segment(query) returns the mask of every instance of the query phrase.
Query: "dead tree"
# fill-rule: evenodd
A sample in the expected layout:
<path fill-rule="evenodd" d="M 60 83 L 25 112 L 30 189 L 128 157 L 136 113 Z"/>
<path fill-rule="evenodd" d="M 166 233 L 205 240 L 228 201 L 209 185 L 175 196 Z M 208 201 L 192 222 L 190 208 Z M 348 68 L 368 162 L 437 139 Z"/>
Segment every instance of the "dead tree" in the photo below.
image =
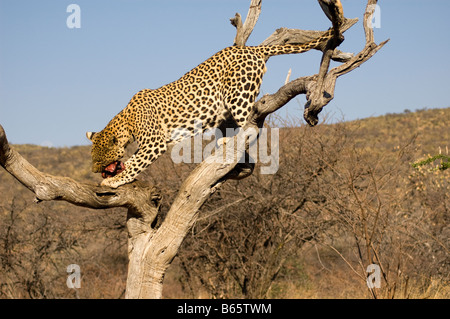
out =
<path fill-rule="evenodd" d="M 258 139 L 258 132 L 263 126 L 266 117 L 283 106 L 298 94 L 306 94 L 307 100 L 304 115 L 306 122 L 313 126 L 318 123 L 318 113 L 333 99 L 335 84 L 338 77 L 355 69 L 371 58 L 387 41 L 378 45 L 374 43 L 373 31 L 370 24 L 377 0 L 368 0 L 364 21 L 366 41 L 364 49 L 356 55 L 341 52 L 335 49 L 343 40 L 342 33 L 355 24 L 359 19 L 344 19 L 340 0 L 319 0 L 320 5 L 333 24 L 335 37 L 322 47 L 323 54 L 318 74 L 298 78 L 282 86 L 276 93 L 264 96 L 257 101 L 246 125 L 234 139 L 242 138 L 238 135 L 251 129 L 255 134 L 249 136 L 245 146 L 236 145 L 233 157 L 225 161 L 204 161 L 195 168 L 184 182 L 164 220 L 156 224 L 161 197 L 156 187 L 138 181 L 113 189 L 92 184 L 82 183 L 66 177 L 54 176 L 41 172 L 34 167 L 9 145 L 3 129 L 0 125 L 0 164 L 13 176 L 36 195 L 36 202 L 57 200 L 68 202 L 75 205 L 97 209 L 105 209 L 115 207 L 124 207 L 128 209 L 127 224 L 129 238 L 128 247 L 128 255 L 129 259 L 126 298 L 161 298 L 164 275 L 188 232 L 197 220 L 199 210 L 208 198 L 224 183 L 230 179 L 243 178 L 252 173 L 247 170 L 235 175 L 235 169 L 240 159 L 245 155 L 246 147 Z M 262 0 L 252 0 L 244 23 L 238 13 L 230 22 L 238 29 L 234 45 L 245 45 L 259 17 Z M 320 35 L 324 32 L 286 29 L 278 29 L 261 44 L 266 45 L 304 43 Z M 329 66 L 332 59 L 343 63 L 329 71 Z M 223 154 L 223 144 L 217 149 L 216 154 Z"/>

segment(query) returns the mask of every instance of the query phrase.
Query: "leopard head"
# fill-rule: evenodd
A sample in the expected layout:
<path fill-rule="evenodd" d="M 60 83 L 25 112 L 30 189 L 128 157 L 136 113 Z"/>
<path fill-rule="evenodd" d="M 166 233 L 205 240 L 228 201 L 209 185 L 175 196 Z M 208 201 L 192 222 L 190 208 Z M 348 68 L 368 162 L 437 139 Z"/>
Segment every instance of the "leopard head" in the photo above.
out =
<path fill-rule="evenodd" d="M 128 143 L 128 140 L 125 136 L 116 134 L 106 128 L 100 132 L 87 132 L 86 135 L 88 139 L 92 141 L 93 145 L 91 150 L 92 162 L 92 171 L 95 173 L 105 173 L 105 170 L 109 167 L 114 163 L 118 163 L 121 158 L 125 155 L 125 149 Z"/>

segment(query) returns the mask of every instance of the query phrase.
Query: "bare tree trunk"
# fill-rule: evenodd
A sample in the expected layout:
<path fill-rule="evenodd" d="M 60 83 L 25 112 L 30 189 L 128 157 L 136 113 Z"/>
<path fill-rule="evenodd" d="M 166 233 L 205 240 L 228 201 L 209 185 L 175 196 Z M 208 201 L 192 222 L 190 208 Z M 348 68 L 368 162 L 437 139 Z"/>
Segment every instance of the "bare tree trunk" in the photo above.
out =
<path fill-rule="evenodd" d="M 323 48 L 323 55 L 318 74 L 299 78 L 287 83 L 274 94 L 264 96 L 256 102 L 247 124 L 235 138 L 235 152 L 228 161 L 205 161 L 197 166 L 183 184 L 166 217 L 159 227 L 155 227 L 161 196 L 156 188 L 138 181 L 113 189 L 96 185 L 77 182 L 69 178 L 54 176 L 40 172 L 9 146 L 4 130 L 0 125 L 0 165 L 24 185 L 36 194 L 36 201 L 64 200 L 75 205 L 99 209 L 115 207 L 128 207 L 127 225 L 129 237 L 128 251 L 129 259 L 126 298 L 161 298 L 164 274 L 170 265 L 186 235 L 197 220 L 199 210 L 204 203 L 226 180 L 247 177 L 252 171 L 236 173 L 235 169 L 239 161 L 245 154 L 248 145 L 258 139 L 259 128 L 263 127 L 266 116 L 282 107 L 298 94 L 306 94 L 308 101 L 305 111 L 305 120 L 311 125 L 318 124 L 317 116 L 325 105 L 333 99 L 336 79 L 358 67 L 372 57 L 387 41 L 377 45 L 373 42 L 373 31 L 366 29 L 366 47 L 356 56 L 335 49 L 343 40 L 342 33 L 356 23 L 357 19 L 346 20 L 339 8 L 340 0 L 319 0 L 333 24 L 336 37 Z M 234 44 L 244 46 L 259 18 L 262 0 L 252 0 L 246 20 L 243 24 L 239 13 L 230 21 L 238 29 Z M 310 31 L 279 29 L 262 44 L 303 43 L 316 36 L 320 31 Z M 251 135 L 244 146 L 239 146 L 236 140 L 252 128 L 255 133 Z M 345 63 L 329 71 L 329 64 L 331 59 Z M 215 153 L 222 157 L 224 144 Z M 364 16 L 366 22 L 370 17 L 370 12 Z M 369 0 L 369 4 L 376 4 L 377 0 Z"/>

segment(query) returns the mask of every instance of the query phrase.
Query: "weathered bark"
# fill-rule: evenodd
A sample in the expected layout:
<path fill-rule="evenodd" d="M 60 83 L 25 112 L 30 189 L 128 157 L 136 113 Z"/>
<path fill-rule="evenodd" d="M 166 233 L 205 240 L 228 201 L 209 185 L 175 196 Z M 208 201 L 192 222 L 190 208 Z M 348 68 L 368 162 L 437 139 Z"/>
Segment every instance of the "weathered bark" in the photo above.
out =
<path fill-rule="evenodd" d="M 5 132 L 0 124 L 0 165 L 26 187 L 32 191 L 36 196 L 36 202 L 58 200 L 68 202 L 75 205 L 97 209 L 103 209 L 115 207 L 126 207 L 140 214 L 152 212 L 149 219 L 153 219 L 156 215 L 155 206 L 159 199 L 159 193 L 156 188 L 137 181 L 133 183 L 117 189 L 112 189 L 92 184 L 84 183 L 80 183 L 68 177 L 55 176 L 41 172 L 33 166 L 9 145 Z"/>
<path fill-rule="evenodd" d="M 364 48 L 360 53 L 346 61 L 345 63 L 335 68 L 328 72 L 331 59 L 334 53 L 336 46 L 340 44 L 341 38 L 341 30 L 335 32 L 335 41 L 331 41 L 327 44 L 327 48 L 323 51 L 323 55 L 318 75 L 313 82 L 307 84 L 308 89 L 306 93 L 307 101 L 305 105 L 304 116 L 305 121 L 312 126 L 318 124 L 318 115 L 322 110 L 334 97 L 335 84 L 338 77 L 347 73 L 360 66 L 369 59 L 390 40 L 386 40 L 378 45 L 374 44 L 373 28 L 368 27 L 378 0 L 369 0 L 366 9 L 363 22 L 366 36 L 366 44 Z M 333 16 L 338 12 L 335 10 L 326 15 L 332 18 L 333 26 L 345 25 L 347 20 Z M 323 3 L 333 2 L 339 0 L 318 0 Z"/>
<path fill-rule="evenodd" d="M 246 19 L 244 23 L 242 23 L 241 15 L 238 13 L 236 13 L 235 17 L 229 20 L 233 26 L 235 26 L 237 30 L 236 36 L 234 41 L 234 45 L 241 46 L 245 45 L 253 30 L 258 20 L 261 10 L 262 0 L 251 0 L 250 7 Z"/>
<path fill-rule="evenodd" d="M 325 105 L 333 98 L 336 79 L 356 68 L 373 56 L 386 42 L 376 45 L 373 41 L 373 31 L 366 29 L 366 47 L 356 56 L 341 52 L 335 49 L 343 39 L 342 34 L 358 20 L 345 20 L 343 16 L 336 14 L 335 6 L 341 3 L 337 0 L 319 0 L 327 9 L 326 13 L 332 21 L 335 32 L 335 39 L 320 49 L 324 52 L 318 74 L 299 78 L 287 83 L 274 94 L 264 96 L 256 102 L 247 124 L 234 139 L 235 151 L 226 161 L 215 161 L 214 156 L 222 156 L 226 142 L 220 146 L 215 155 L 197 166 L 185 181 L 164 220 L 157 228 L 155 222 L 158 216 L 160 197 L 158 190 L 154 187 L 138 181 L 113 189 L 91 184 L 77 182 L 69 178 L 49 175 L 41 172 L 29 163 L 9 145 L 3 129 L 0 125 L 0 165 L 24 185 L 36 194 L 36 201 L 64 200 L 75 205 L 99 209 L 115 207 L 124 207 L 128 209 L 127 224 L 129 239 L 128 249 L 129 259 L 126 298 L 161 298 L 164 274 L 170 265 L 186 235 L 197 220 L 199 210 L 208 198 L 226 181 L 233 178 L 243 178 L 252 172 L 236 170 L 239 161 L 245 154 L 249 144 L 258 139 L 258 129 L 262 127 L 266 116 L 282 107 L 294 97 L 300 94 L 306 94 L 308 101 L 305 111 L 305 120 L 312 125 L 317 124 L 317 116 Z M 258 19 L 261 9 L 261 0 L 252 0 L 246 21 L 243 24 L 239 13 L 231 22 L 238 29 L 234 45 L 245 45 Z M 279 29 L 262 44 L 305 43 L 321 31 L 308 31 Z M 245 145 L 235 142 L 248 132 L 250 128 L 254 128 Z M 329 63 L 332 58 L 345 63 L 329 71 Z M 377 0 L 369 0 L 368 4 L 376 4 Z M 370 18 L 370 14 L 365 14 L 365 21 Z"/>

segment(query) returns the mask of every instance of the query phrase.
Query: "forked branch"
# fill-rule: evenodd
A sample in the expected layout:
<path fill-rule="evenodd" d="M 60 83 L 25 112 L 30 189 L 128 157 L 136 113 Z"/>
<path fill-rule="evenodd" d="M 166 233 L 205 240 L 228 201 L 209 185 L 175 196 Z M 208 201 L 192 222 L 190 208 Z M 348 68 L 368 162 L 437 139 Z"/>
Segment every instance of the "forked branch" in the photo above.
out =
<path fill-rule="evenodd" d="M 241 15 L 237 12 L 234 18 L 230 19 L 231 24 L 236 27 L 237 33 L 234 41 L 234 45 L 240 46 L 244 46 L 251 34 L 258 20 L 259 16 L 261 12 L 261 8 L 262 0 L 251 0 L 250 7 L 246 18 L 244 23 L 242 22 Z"/>
<path fill-rule="evenodd" d="M 343 64 L 329 71 L 328 71 L 332 54 L 334 50 L 334 44 L 332 44 L 324 51 L 317 79 L 307 85 L 308 89 L 306 93 L 307 101 L 304 112 L 304 119 L 309 125 L 313 126 L 318 123 L 318 115 L 322 110 L 334 97 L 335 86 L 337 78 L 351 71 L 360 66 L 367 61 L 386 44 L 389 40 L 384 41 L 378 45 L 374 44 L 373 29 L 371 26 L 371 22 L 374 10 L 378 0 L 368 0 L 368 2 L 363 22 L 366 36 L 366 44 L 363 50 L 355 56 L 351 58 Z M 332 6 L 340 0 L 319 0 L 320 4 L 327 3 Z M 339 14 L 339 9 L 331 9 L 330 18 Z M 341 18 L 333 17 L 337 20 L 333 22 L 334 26 L 343 23 Z M 338 37 L 338 32 L 334 34 Z"/>

